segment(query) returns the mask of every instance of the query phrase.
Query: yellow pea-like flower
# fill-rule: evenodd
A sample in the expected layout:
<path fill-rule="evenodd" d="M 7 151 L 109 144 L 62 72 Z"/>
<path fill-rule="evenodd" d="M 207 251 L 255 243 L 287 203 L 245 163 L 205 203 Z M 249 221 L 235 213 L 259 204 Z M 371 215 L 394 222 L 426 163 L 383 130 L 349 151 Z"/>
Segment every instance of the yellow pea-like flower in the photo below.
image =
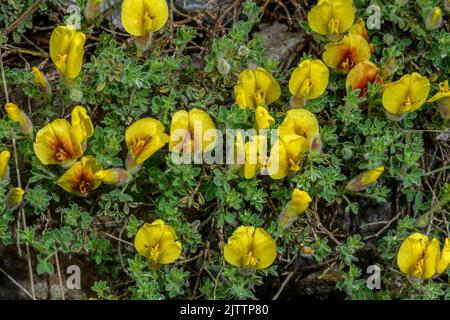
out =
<path fill-rule="evenodd" d="M 121 186 L 130 181 L 132 177 L 130 173 L 127 171 L 121 168 L 110 168 L 112 169 L 107 169 L 98 171 L 95 173 L 95 177 L 101 181 L 106 184 L 117 186 Z"/>
<path fill-rule="evenodd" d="M 442 273 L 446 271 L 450 266 L 450 238 L 446 238 L 441 253 L 439 262 L 437 268 L 437 273 Z"/>
<path fill-rule="evenodd" d="M 397 264 L 402 272 L 407 275 L 417 279 L 428 279 L 432 277 L 436 274 L 438 265 L 440 258 L 440 247 L 438 239 L 435 238 L 430 241 L 427 236 L 419 233 L 414 233 L 404 240 L 399 249 L 397 256 Z"/>
<path fill-rule="evenodd" d="M 146 36 L 161 29 L 167 22 L 169 14 L 167 2 L 166 0 L 123 0 L 122 7 L 121 20 L 124 28 L 127 32 L 135 36 L 140 37 Z"/>
<path fill-rule="evenodd" d="M 410 112 L 416 111 L 424 104 L 428 97 L 430 90 L 430 82 L 426 77 L 414 72 L 414 73 L 403 76 L 400 80 L 387 84 L 383 92 L 382 101 L 383 106 L 387 112 L 386 113 L 389 119 L 394 120 L 399 120 L 403 118 L 403 116 Z"/>
<path fill-rule="evenodd" d="M 75 134 L 70 123 L 64 119 L 56 119 L 39 130 L 36 136 L 34 147 L 35 154 L 44 165 L 59 164 L 65 166 L 71 166 L 77 159 L 83 155 L 83 152 L 81 144 L 80 137 Z"/>
<path fill-rule="evenodd" d="M 301 106 L 308 100 L 316 99 L 324 93 L 327 87 L 329 79 L 329 71 L 326 65 L 320 60 L 316 59 L 312 60 L 308 59 L 301 62 L 292 74 L 289 83 L 289 89 L 293 97 L 290 104 L 294 107 Z"/>
<path fill-rule="evenodd" d="M 195 108 L 188 111 L 180 110 L 173 114 L 170 130 L 170 135 L 169 150 L 175 152 L 196 153 L 209 152 L 215 147 L 217 139 L 217 134 L 215 126 L 212 119 L 205 111 Z"/>
<path fill-rule="evenodd" d="M 343 37 L 341 41 L 333 43 L 329 43 L 324 46 L 325 50 L 322 57 L 323 60 L 327 66 L 342 73 L 347 73 L 355 66 L 359 63 L 370 59 L 371 51 L 369 44 L 364 38 L 357 34 L 352 33 Z"/>
<path fill-rule="evenodd" d="M 94 128 L 92 124 L 91 120 L 85 108 L 81 106 L 75 106 L 71 114 L 71 124 L 73 133 L 76 139 L 80 144 L 84 145 L 87 140 L 92 136 L 94 132 Z"/>
<path fill-rule="evenodd" d="M 431 103 L 436 102 L 438 105 L 439 111 L 443 119 L 446 120 L 450 119 L 450 89 L 449 85 L 448 80 L 445 81 L 439 84 L 439 92 L 435 94 L 432 98 L 430 98 L 427 102 Z"/>
<path fill-rule="evenodd" d="M 0 181 L 1 181 L 9 179 L 9 168 L 8 164 L 11 156 L 10 152 L 8 150 L 4 150 L 0 152 Z"/>
<path fill-rule="evenodd" d="M 293 109 L 288 111 L 285 118 L 279 127 L 279 135 L 282 140 L 289 142 L 293 140 L 297 140 L 301 144 L 300 148 L 300 152 L 307 152 L 310 146 L 311 141 L 319 132 L 319 125 L 317 119 L 314 114 L 307 110 L 303 109 Z"/>
<path fill-rule="evenodd" d="M 267 166 L 268 174 L 274 179 L 281 179 L 287 176 L 290 171 L 297 172 L 300 168 L 300 159 L 301 155 L 316 147 L 312 148 L 312 142 L 316 142 L 319 132 L 319 125 L 317 119 L 310 111 L 303 109 L 293 109 L 288 111 L 285 119 L 279 127 L 279 140 L 273 146 L 271 150 Z"/>
<path fill-rule="evenodd" d="M 151 268 L 159 268 L 161 265 L 170 264 L 176 261 L 179 257 L 182 250 L 182 246 L 177 236 L 175 231 L 171 226 L 166 224 L 163 220 L 157 218 L 152 224 L 145 223 L 138 231 L 135 237 L 134 245 L 138 253 L 148 259 Z"/>
<path fill-rule="evenodd" d="M 365 61 L 358 64 L 353 68 L 349 72 L 346 79 L 346 86 L 347 92 L 358 90 L 359 88 L 360 92 L 359 97 L 363 97 L 367 96 L 368 92 L 368 87 L 369 83 L 382 85 L 384 82 L 380 75 L 381 69 L 376 66 L 376 65 L 369 61 Z"/>
<path fill-rule="evenodd" d="M 135 122 L 126 129 L 125 136 L 125 140 L 128 150 L 128 155 L 126 161 L 126 169 L 132 173 L 139 169 L 143 162 L 152 156 L 156 152 L 169 142 L 169 135 L 164 133 L 165 129 L 163 124 L 157 120 L 149 117 L 147 118 L 143 118 Z"/>
<path fill-rule="evenodd" d="M 236 102 L 241 108 L 249 108 L 254 109 L 259 106 L 267 106 L 271 103 L 279 99 L 281 93 L 281 89 L 278 83 L 270 73 L 261 67 L 260 67 L 255 69 L 247 69 L 240 73 L 236 86 L 234 87 L 234 91 Z"/>
<path fill-rule="evenodd" d="M 76 78 L 80 73 L 82 65 L 84 52 L 84 45 L 86 38 L 82 32 L 77 32 L 74 26 L 69 25 L 67 26 L 58 26 L 53 31 L 50 38 L 50 56 L 53 62 L 63 77 L 70 79 Z"/>
<path fill-rule="evenodd" d="M 355 8 L 352 1 L 346 0 L 320 0 L 309 12 L 307 18 L 309 24 L 312 30 L 316 33 L 330 37 L 336 37 L 348 30 L 352 25 L 355 19 Z"/>
<path fill-rule="evenodd" d="M 87 196 L 89 192 L 96 189 L 100 186 L 102 182 L 96 175 L 97 172 L 103 169 L 101 165 L 97 163 L 95 157 L 91 156 L 84 156 L 64 173 L 57 181 L 57 184 L 66 191 L 74 194 L 78 196 Z"/>
<path fill-rule="evenodd" d="M 224 247 L 224 257 L 226 261 L 232 265 L 245 270 L 252 269 L 263 269 L 269 267 L 275 261 L 277 248 L 275 242 L 269 233 L 260 227 L 246 226 L 241 226 L 235 230 Z"/>
<path fill-rule="evenodd" d="M 275 123 L 275 119 L 271 116 L 266 108 L 261 106 L 258 106 L 255 111 L 255 117 L 256 125 L 257 129 L 267 129 L 272 125 Z"/>
<path fill-rule="evenodd" d="M 305 191 L 295 188 L 292 194 L 292 198 L 281 213 L 278 219 L 278 223 L 281 227 L 286 228 L 290 226 L 297 218 L 297 217 L 307 209 L 312 200 L 309 194 Z"/>
<path fill-rule="evenodd" d="M 244 176 L 247 179 L 251 179 L 259 172 L 266 167 L 267 161 L 267 136 L 258 135 L 252 137 L 245 145 L 245 153 Z"/>
<path fill-rule="evenodd" d="M 8 118 L 12 121 L 18 123 L 20 126 L 20 132 L 23 134 L 30 136 L 33 134 L 33 125 L 31 121 L 28 116 L 24 113 L 22 109 L 19 108 L 16 104 L 12 103 L 6 103 L 5 108 L 8 115 Z"/>
<path fill-rule="evenodd" d="M 362 173 L 353 179 L 347 184 L 346 189 L 352 192 L 359 192 L 364 190 L 369 187 L 376 182 L 384 171 L 385 168 L 383 166 L 379 166 L 372 169 L 366 171 Z"/>
<path fill-rule="evenodd" d="M 5 202 L 6 208 L 11 211 L 15 210 L 23 201 L 25 192 L 22 188 L 18 187 L 13 187 L 15 188 L 11 188 L 6 197 Z"/>

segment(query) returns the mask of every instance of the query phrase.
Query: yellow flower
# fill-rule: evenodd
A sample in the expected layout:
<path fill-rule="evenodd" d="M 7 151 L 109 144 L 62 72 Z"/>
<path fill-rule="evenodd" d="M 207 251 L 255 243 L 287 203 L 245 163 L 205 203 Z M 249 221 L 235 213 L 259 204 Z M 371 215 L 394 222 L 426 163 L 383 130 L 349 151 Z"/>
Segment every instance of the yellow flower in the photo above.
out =
<path fill-rule="evenodd" d="M 151 268 L 157 268 L 161 265 L 173 263 L 179 258 L 182 250 L 182 246 L 178 239 L 175 230 L 169 225 L 165 224 L 163 220 L 157 219 L 152 224 L 145 223 L 138 231 L 135 237 L 134 243 L 135 247 L 139 254 L 147 258 L 149 260 Z"/>
<path fill-rule="evenodd" d="M 312 200 L 308 193 L 302 190 L 296 189 L 293 191 L 291 200 L 286 206 L 280 215 L 278 219 L 278 223 L 281 227 L 286 228 L 292 224 L 297 218 L 299 214 L 303 213 L 307 209 L 309 205 Z"/>
<path fill-rule="evenodd" d="M 32 135 L 33 133 L 33 126 L 30 119 L 29 118 L 16 104 L 12 103 L 6 103 L 5 108 L 7 113 L 10 120 L 19 124 L 21 133 L 22 133 L 26 135 Z"/>
<path fill-rule="evenodd" d="M 443 15 L 442 10 L 440 7 L 434 7 L 428 14 L 425 18 L 425 26 L 427 30 L 433 30 L 438 28 L 442 26 L 443 19 Z"/>
<path fill-rule="evenodd" d="M 437 267 L 437 271 L 438 273 L 442 273 L 446 271 L 450 266 L 450 238 L 446 238 L 441 253 L 439 262 Z"/>
<path fill-rule="evenodd" d="M 434 238 L 430 242 L 427 236 L 418 233 L 414 233 L 404 240 L 399 249 L 397 257 L 397 264 L 402 272 L 416 279 L 428 279 L 432 277 L 436 274 L 436 268 L 439 261 L 440 251 L 440 247 L 438 239 Z"/>
<path fill-rule="evenodd" d="M 317 59 L 313 60 L 307 59 L 300 63 L 298 67 L 294 71 L 291 76 L 289 83 L 289 90 L 293 96 L 292 103 L 292 107 L 301 106 L 308 100 L 315 99 L 321 96 L 325 91 L 327 87 L 329 78 L 329 71 L 326 65 L 322 61 Z"/>
<path fill-rule="evenodd" d="M 66 165 L 70 165 L 83 154 L 82 148 L 78 137 L 74 133 L 70 124 L 66 119 L 57 119 L 48 124 L 38 131 L 34 145 L 34 151 L 39 160 L 45 165 L 55 164 Z"/>
<path fill-rule="evenodd" d="M 258 135 L 252 137 L 250 141 L 245 144 L 245 153 L 244 176 L 247 179 L 251 179 L 260 171 L 265 168 L 267 161 L 267 136 Z"/>
<path fill-rule="evenodd" d="M 309 151 L 313 142 L 317 142 L 316 140 L 319 134 L 319 126 L 316 117 L 310 111 L 303 109 L 293 109 L 288 111 L 285 119 L 279 127 L 279 140 L 273 145 L 268 162 L 267 168 L 270 176 L 274 179 L 281 179 L 287 176 L 290 170 L 295 172 L 300 169 L 299 163 L 301 154 Z M 315 145 L 313 149 L 315 150 Z"/>
<path fill-rule="evenodd" d="M 98 171 L 95 173 L 95 177 L 101 181 L 106 184 L 117 186 L 121 186 L 131 180 L 131 174 L 127 171 L 121 168 L 110 168 L 112 169 L 107 169 Z"/>
<path fill-rule="evenodd" d="M 293 109 L 288 111 L 286 116 L 284 120 L 279 127 L 279 134 L 280 138 L 288 143 L 293 140 L 301 141 L 300 152 L 307 152 L 310 146 L 311 141 L 319 132 L 319 125 L 317 120 L 314 114 L 307 110 L 303 109 Z"/>
<path fill-rule="evenodd" d="M 14 187 L 16 188 L 11 188 L 6 197 L 5 204 L 7 209 L 11 211 L 15 210 L 23 201 L 24 196 L 25 192 L 22 188 L 18 187 Z"/>
<path fill-rule="evenodd" d="M 264 229 L 251 226 L 241 226 L 234 231 L 224 248 L 224 257 L 227 262 L 234 266 L 244 269 L 263 269 L 269 267 L 274 261 L 276 257 L 276 244 L 272 237 Z"/>
<path fill-rule="evenodd" d="M 234 91 L 236 102 L 241 108 L 249 108 L 254 109 L 259 106 L 267 106 L 271 103 L 279 99 L 281 93 L 281 89 L 278 83 L 269 72 L 260 67 L 255 69 L 247 69 L 240 73 L 237 84 L 234 88 Z"/>
<path fill-rule="evenodd" d="M 72 130 L 78 142 L 83 145 L 87 140 L 89 138 L 93 135 L 94 129 L 90 118 L 85 108 L 81 106 L 75 106 L 71 114 L 71 120 Z"/>
<path fill-rule="evenodd" d="M 320 0 L 310 11 L 307 18 L 310 26 L 313 31 L 319 34 L 334 37 L 348 30 L 353 24 L 355 17 L 355 10 L 352 1 L 344 0 Z"/>
<path fill-rule="evenodd" d="M 353 179 L 347 184 L 346 189 L 353 192 L 359 192 L 369 187 L 376 182 L 381 175 L 384 171 L 384 166 L 380 166 L 366 171 L 359 175 Z"/>
<path fill-rule="evenodd" d="M 165 0 L 124 0 L 122 4 L 122 9 L 121 18 L 124 29 L 131 34 L 139 37 L 146 36 L 161 29 L 166 23 L 169 15 L 167 1 Z"/>
<path fill-rule="evenodd" d="M 8 150 L 4 150 L 0 152 L 0 181 L 7 180 L 9 177 L 9 168 L 8 163 L 11 155 L 9 151 Z"/>
<path fill-rule="evenodd" d="M 75 26 L 58 26 L 53 31 L 50 38 L 50 56 L 53 62 L 63 77 L 72 79 L 77 77 L 81 70 L 84 52 L 84 45 L 86 38 L 82 32 L 77 32 Z"/>
<path fill-rule="evenodd" d="M 214 148 L 216 143 L 217 137 L 215 126 L 210 116 L 205 111 L 194 108 L 188 112 L 184 110 L 177 111 L 172 117 L 170 132 L 169 150 L 175 152 L 197 153 L 208 152 Z"/>
<path fill-rule="evenodd" d="M 369 44 L 364 38 L 359 35 L 353 33 L 345 36 L 341 41 L 334 43 L 329 43 L 324 46 L 325 50 L 322 57 L 324 62 L 331 68 L 343 73 L 347 73 L 355 66 L 359 63 L 370 59 L 371 51 Z"/>
<path fill-rule="evenodd" d="M 97 189 L 101 185 L 102 181 L 98 178 L 97 179 L 96 173 L 102 169 L 101 165 L 97 163 L 95 157 L 91 156 L 84 156 L 64 173 L 64 175 L 57 180 L 57 184 L 66 191 L 74 194 L 80 196 L 88 196 L 89 191 Z"/>
<path fill-rule="evenodd" d="M 258 106 L 255 111 L 255 115 L 256 125 L 257 129 L 266 129 L 268 128 L 275 123 L 275 119 L 271 116 L 266 108 L 261 106 Z"/>
<path fill-rule="evenodd" d="M 386 109 L 388 118 L 392 120 L 399 120 L 406 114 L 414 111 L 420 108 L 426 102 L 430 89 L 430 81 L 425 77 L 415 72 L 411 74 L 405 75 L 399 80 L 388 84 L 384 90 L 382 100 L 383 107 Z"/>
<path fill-rule="evenodd" d="M 128 150 L 128 154 L 126 162 L 127 171 L 133 172 L 139 168 L 142 164 L 145 161 L 166 144 L 169 140 L 169 136 L 164 133 L 164 125 L 158 120 L 151 118 L 142 118 L 128 127 L 125 133 L 125 140 Z"/>
<path fill-rule="evenodd" d="M 369 83 L 383 85 L 383 80 L 380 76 L 381 69 L 376 66 L 376 65 L 369 61 L 365 61 L 356 65 L 348 74 L 346 80 L 346 86 L 347 92 L 353 91 L 359 89 L 360 91 L 359 97 L 367 96 Z"/>

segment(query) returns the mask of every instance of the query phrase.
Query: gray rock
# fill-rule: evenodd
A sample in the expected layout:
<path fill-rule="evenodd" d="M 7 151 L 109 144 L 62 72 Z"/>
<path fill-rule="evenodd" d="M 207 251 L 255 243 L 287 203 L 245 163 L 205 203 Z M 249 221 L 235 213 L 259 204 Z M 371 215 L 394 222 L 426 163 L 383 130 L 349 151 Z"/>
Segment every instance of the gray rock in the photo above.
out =
<path fill-rule="evenodd" d="M 304 41 L 304 37 L 302 33 L 288 32 L 288 26 L 278 22 L 271 24 L 264 23 L 260 25 L 260 30 L 259 34 L 264 37 L 264 41 L 265 53 L 266 57 L 279 61 L 283 61 L 293 54 L 300 43 Z"/>
<path fill-rule="evenodd" d="M 231 3 L 231 0 L 175 0 L 174 3 L 176 8 L 184 11 L 188 13 L 196 13 L 201 11 L 205 11 L 214 12 L 227 5 Z"/>

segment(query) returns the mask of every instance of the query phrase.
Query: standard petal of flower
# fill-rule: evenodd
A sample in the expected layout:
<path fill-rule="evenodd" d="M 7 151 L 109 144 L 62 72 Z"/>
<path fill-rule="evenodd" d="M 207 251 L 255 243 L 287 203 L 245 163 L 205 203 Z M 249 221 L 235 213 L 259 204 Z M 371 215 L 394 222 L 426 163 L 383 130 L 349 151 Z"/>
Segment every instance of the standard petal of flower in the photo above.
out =
<path fill-rule="evenodd" d="M 122 4 L 121 18 L 122 24 L 125 30 L 129 33 L 135 36 L 145 36 L 144 19 L 144 7 L 143 0 L 124 0 Z"/>
<path fill-rule="evenodd" d="M 307 18 L 309 24 L 312 30 L 317 33 L 323 35 L 328 35 L 328 26 L 329 22 L 332 17 L 332 4 L 328 1 L 321 1 L 309 11 Z"/>
<path fill-rule="evenodd" d="M 444 246 L 443 246 L 437 270 L 438 273 L 442 273 L 445 272 L 450 265 L 450 238 L 446 238 L 445 241 Z"/>
<path fill-rule="evenodd" d="M 90 118 L 85 108 L 81 106 L 75 106 L 71 114 L 71 122 L 73 133 L 77 142 L 81 144 L 93 135 L 94 129 Z"/>
<path fill-rule="evenodd" d="M 252 245 L 252 256 L 256 258 L 258 262 L 255 268 L 259 269 L 263 269 L 269 267 L 275 260 L 277 252 L 276 244 L 272 237 L 264 229 L 257 227 L 254 233 Z"/>
<path fill-rule="evenodd" d="M 69 50 L 72 40 L 76 33 L 76 28 L 73 26 L 57 26 L 52 32 L 50 39 L 49 52 L 50 50 L 50 56 L 53 62 L 59 70 L 63 73 L 65 72 L 66 65 L 64 56 L 68 55 Z"/>
<path fill-rule="evenodd" d="M 81 146 L 76 143 L 71 131 L 71 126 L 67 120 L 63 119 L 55 119 L 52 123 L 48 124 L 38 131 L 34 145 L 34 151 L 40 161 L 45 165 L 54 164 L 63 164 L 70 160 L 76 159 L 82 155 Z"/>
<path fill-rule="evenodd" d="M 70 48 L 67 54 L 67 63 L 65 72 L 63 72 L 63 75 L 71 79 L 76 78 L 79 74 L 81 70 L 83 60 L 84 52 L 84 44 L 86 39 L 85 35 L 81 32 L 77 32 L 74 36 L 71 43 Z"/>
<path fill-rule="evenodd" d="M 440 258 L 440 249 L 439 240 L 435 237 L 429 244 L 427 249 L 422 277 L 424 279 L 428 279 L 432 277 L 436 274 L 437 270 L 437 268 Z"/>
<path fill-rule="evenodd" d="M 398 252 L 397 259 L 397 263 L 400 270 L 404 273 L 409 275 L 414 264 L 422 258 L 422 255 L 428 244 L 428 240 L 427 236 L 416 233 L 408 237 L 401 245 Z"/>
<path fill-rule="evenodd" d="M 276 80 L 269 72 L 262 68 L 257 68 L 255 71 L 255 77 L 257 85 L 257 89 L 263 90 L 265 97 L 265 105 L 268 105 L 279 99 L 281 95 L 281 88 Z"/>
<path fill-rule="evenodd" d="M 152 19 L 152 33 L 157 31 L 164 27 L 167 22 L 169 14 L 168 6 L 166 0 L 143 0 L 144 7 L 146 11 Z"/>
<path fill-rule="evenodd" d="M 197 151 L 207 152 L 213 149 L 215 145 L 217 137 L 215 134 L 215 126 L 211 118 L 207 113 L 202 110 L 198 109 L 192 109 L 189 113 L 189 126 L 191 134 L 194 138 L 194 150 Z"/>
<path fill-rule="evenodd" d="M 173 151 L 174 148 L 187 138 L 191 139 L 189 128 L 189 114 L 186 110 L 181 110 L 173 113 L 172 120 L 170 130 L 170 134 L 169 151 Z M 180 149 L 176 151 L 181 151 Z"/>

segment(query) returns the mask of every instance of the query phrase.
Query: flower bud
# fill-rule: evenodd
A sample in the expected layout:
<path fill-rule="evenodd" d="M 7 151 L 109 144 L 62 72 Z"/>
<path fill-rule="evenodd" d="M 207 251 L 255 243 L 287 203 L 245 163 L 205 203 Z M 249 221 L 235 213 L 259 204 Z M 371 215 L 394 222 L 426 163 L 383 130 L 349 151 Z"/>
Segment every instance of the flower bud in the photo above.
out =
<path fill-rule="evenodd" d="M 43 73 L 36 67 L 32 67 L 32 71 L 34 75 L 34 80 L 36 85 L 41 89 L 44 94 L 44 95 L 48 97 L 52 95 L 52 91 L 48 81 Z"/>
<path fill-rule="evenodd" d="M 73 101 L 78 103 L 79 101 L 80 103 L 83 98 L 83 92 L 79 88 L 73 87 L 70 90 L 70 97 L 72 100 Z"/>
<path fill-rule="evenodd" d="M 344 146 L 342 150 L 341 149 L 342 158 L 345 160 L 350 160 L 353 156 L 353 151 L 348 146 Z"/>
<path fill-rule="evenodd" d="M 11 155 L 9 151 L 8 150 L 4 150 L 0 152 L 0 181 L 8 180 L 9 178 L 9 168 L 8 163 Z"/>
<path fill-rule="evenodd" d="M 443 20 L 443 16 L 442 11 L 440 7 L 434 7 L 428 14 L 425 18 L 425 26 L 427 30 L 433 30 L 441 27 Z"/>
<path fill-rule="evenodd" d="M 130 181 L 132 177 L 130 173 L 127 171 L 121 168 L 111 168 L 113 169 L 109 169 L 101 170 L 95 173 L 95 176 L 104 183 L 116 186 L 121 186 Z"/>
<path fill-rule="evenodd" d="M 373 169 L 364 172 L 353 179 L 347 184 L 346 189 L 347 190 L 353 192 L 358 192 L 362 191 L 366 189 L 376 182 L 383 172 L 384 170 L 384 166 L 380 166 Z"/>
<path fill-rule="evenodd" d="M 219 59 L 217 66 L 218 72 L 223 75 L 227 75 L 230 71 L 231 68 L 229 63 L 225 59 L 221 58 L 222 59 Z"/>
<path fill-rule="evenodd" d="M 320 154 L 322 151 L 323 144 L 322 143 L 321 137 L 319 133 L 318 133 L 311 139 L 309 149 L 309 153 L 313 156 Z"/>
<path fill-rule="evenodd" d="M 23 199 L 25 192 L 22 188 L 18 187 L 14 188 L 13 188 L 7 193 L 5 204 L 6 204 L 6 208 L 11 211 L 15 210 L 23 201 Z"/>
<path fill-rule="evenodd" d="M 103 1 L 104 0 L 87 0 L 86 6 L 85 8 L 84 15 L 87 21 L 89 22 L 93 20 L 100 14 L 101 10 L 101 5 Z"/>
<path fill-rule="evenodd" d="M 388 46 L 392 45 L 395 40 L 394 36 L 392 34 L 388 33 L 383 36 L 383 40 Z"/>
<path fill-rule="evenodd" d="M 33 126 L 30 119 L 29 118 L 16 104 L 12 103 L 7 103 L 5 106 L 6 111 L 10 120 L 14 122 L 19 123 L 20 127 L 20 132 L 25 135 L 30 135 L 30 137 L 33 133 Z"/>
<path fill-rule="evenodd" d="M 238 52 L 237 52 L 239 56 L 246 56 L 250 53 L 250 49 L 246 46 L 243 45 L 238 48 Z"/>
<path fill-rule="evenodd" d="M 284 229 L 290 226 L 297 219 L 298 215 L 304 212 L 308 208 L 309 204 L 312 200 L 308 193 L 304 191 L 300 190 L 296 188 L 293 192 L 292 195 L 291 201 L 288 202 L 286 206 L 281 213 L 278 219 L 278 224 Z"/>

